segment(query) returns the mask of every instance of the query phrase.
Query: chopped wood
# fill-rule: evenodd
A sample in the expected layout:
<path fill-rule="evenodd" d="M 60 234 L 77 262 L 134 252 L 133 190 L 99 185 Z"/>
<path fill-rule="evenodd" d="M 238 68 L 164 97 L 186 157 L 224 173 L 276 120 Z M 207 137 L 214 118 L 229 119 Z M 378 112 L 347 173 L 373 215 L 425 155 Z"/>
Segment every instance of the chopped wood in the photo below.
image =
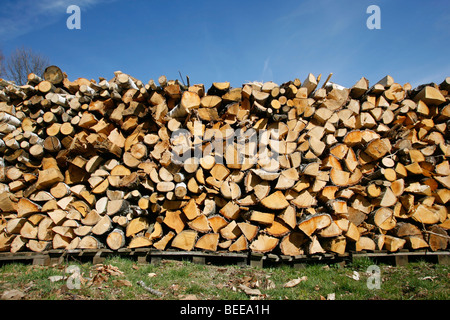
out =
<path fill-rule="evenodd" d="M 239 252 L 248 250 L 249 246 L 248 247 L 248 242 L 247 238 L 243 235 L 241 235 L 238 239 L 233 242 L 228 248 L 229 251 L 232 252 Z"/>
<path fill-rule="evenodd" d="M 225 226 L 222 228 L 221 228 L 219 232 L 224 239 L 230 240 L 234 240 L 242 234 L 241 230 L 238 226 L 236 222 L 236 221 L 233 220 L 233 221 L 229 223 Z"/>
<path fill-rule="evenodd" d="M 182 218 L 181 216 L 181 212 L 179 211 L 167 211 L 164 218 L 163 223 L 174 230 L 177 233 L 181 232 L 184 228 L 185 227 L 185 223 Z"/>
<path fill-rule="evenodd" d="M 199 208 L 194 199 L 191 199 L 183 209 L 183 213 L 184 213 L 188 220 L 192 220 L 199 216 L 201 213 Z"/>
<path fill-rule="evenodd" d="M 261 204 L 265 206 L 267 208 L 275 210 L 281 210 L 286 208 L 289 206 L 289 202 L 286 199 L 284 195 L 281 191 L 277 191 L 261 200 Z"/>
<path fill-rule="evenodd" d="M 277 237 L 281 237 L 289 233 L 291 230 L 283 221 L 276 219 L 275 219 L 270 226 L 265 229 L 264 228 L 264 232 L 272 236 Z"/>
<path fill-rule="evenodd" d="M 216 233 L 209 233 L 200 237 L 197 241 L 195 245 L 195 249 L 196 248 L 209 251 L 217 251 L 218 241 L 219 243 L 220 234 Z"/>
<path fill-rule="evenodd" d="M 153 244 L 154 247 L 159 250 L 165 250 L 166 247 L 169 242 L 175 237 L 175 233 L 173 231 L 169 231 L 168 233 L 161 238 L 162 239 L 158 241 Z"/>
<path fill-rule="evenodd" d="M 204 233 L 211 231 L 211 228 L 208 222 L 208 220 L 206 216 L 204 215 L 200 215 L 200 216 L 189 222 L 188 221 L 188 226 L 192 229 L 199 232 Z"/>
<path fill-rule="evenodd" d="M 94 225 L 92 229 L 92 233 L 96 235 L 102 235 L 106 233 L 112 229 L 113 227 L 111 218 L 107 215 L 105 215 Z"/>
<path fill-rule="evenodd" d="M 139 234 L 131 239 L 129 244 L 128 247 L 131 248 L 135 248 L 148 247 L 152 245 L 152 241 L 148 238 Z M 110 241 L 110 242 L 115 241 L 121 241 L 120 238 L 115 240 L 108 237 Z M 114 247 L 118 247 L 116 243 L 112 243 L 112 250 Z M 115 236 L 121 236 L 116 234 L 118 233 L 114 233 Z"/>
<path fill-rule="evenodd" d="M 126 232 L 126 236 L 129 237 L 134 235 L 144 230 L 147 230 L 149 223 L 148 219 L 144 217 L 139 217 L 129 221 L 131 222 L 127 225 Z"/>
<path fill-rule="evenodd" d="M 236 220 L 239 216 L 241 210 L 240 209 L 239 205 L 236 204 L 231 201 L 230 201 L 218 212 L 221 214 L 226 218 L 229 220 Z"/>
<path fill-rule="evenodd" d="M 394 216 L 394 212 L 391 209 L 383 207 L 377 210 L 373 215 L 373 220 L 375 225 L 381 229 L 385 231 L 391 230 L 392 229 L 396 226 L 397 222 Z"/>
<path fill-rule="evenodd" d="M 197 239 L 197 232 L 193 230 L 183 230 L 183 231 L 176 235 L 172 242 L 171 246 L 179 249 L 187 251 L 191 251 L 194 247 Z"/>
<path fill-rule="evenodd" d="M 252 82 L 233 89 L 229 82 L 213 82 L 207 91 L 204 84 L 184 85 L 163 76 L 146 84 L 122 72 L 116 72 L 111 80 L 90 80 L 81 78 L 71 82 L 58 66 L 49 66 L 42 78 L 30 73 L 27 85 L 18 87 L 4 79 L 0 87 L 0 208 L 4 226 L 0 232 L 0 250 L 10 252 L 81 249 L 154 247 L 159 250 L 173 249 L 242 252 L 279 252 L 291 256 L 329 252 L 343 255 L 348 249 L 356 251 L 382 249 L 395 252 L 404 247 L 411 249 L 448 250 L 450 183 L 449 146 L 446 139 L 450 117 L 448 77 L 438 84 L 426 84 L 413 88 L 408 84 L 401 86 L 389 75 L 372 85 L 363 76 L 349 89 L 329 82 L 331 74 L 320 87 L 320 75 L 307 74 L 303 82 L 298 79 L 281 84 Z"/>
<path fill-rule="evenodd" d="M 323 248 L 328 251 L 333 252 L 339 254 L 345 254 L 347 245 L 347 242 L 346 237 L 342 236 L 337 236 L 337 237 L 325 240 L 323 244 Z"/>
<path fill-rule="evenodd" d="M 314 215 L 307 217 L 302 221 L 298 224 L 298 228 L 302 231 L 307 235 L 310 236 L 317 230 L 319 230 L 327 227 L 331 224 L 332 220 L 331 216 L 327 214 L 316 214 L 318 215 Z"/>
<path fill-rule="evenodd" d="M 284 236 L 279 245 L 281 250 L 284 255 L 293 256 L 297 256 L 305 253 L 304 250 L 303 246 L 310 241 L 309 240 L 308 238 L 304 233 L 300 232 L 292 232 L 285 236 Z"/>
<path fill-rule="evenodd" d="M 274 237 L 262 234 L 260 234 L 257 239 L 253 241 L 250 245 L 250 249 L 252 252 L 263 253 L 272 251 L 278 244 L 280 240 Z"/>
<path fill-rule="evenodd" d="M 211 226 L 212 230 L 214 233 L 218 233 L 222 228 L 228 225 L 228 223 L 226 219 L 221 216 L 217 215 L 215 215 L 208 218 L 209 225 Z"/>

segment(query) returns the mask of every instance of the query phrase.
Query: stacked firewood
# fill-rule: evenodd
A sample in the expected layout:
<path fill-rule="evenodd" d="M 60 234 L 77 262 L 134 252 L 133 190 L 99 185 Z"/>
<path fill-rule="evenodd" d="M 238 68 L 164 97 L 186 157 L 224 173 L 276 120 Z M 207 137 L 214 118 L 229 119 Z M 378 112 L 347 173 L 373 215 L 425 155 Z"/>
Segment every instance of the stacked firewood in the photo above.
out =
<path fill-rule="evenodd" d="M 450 198 L 449 77 L 438 85 L 431 83 L 412 88 L 410 84 L 400 85 L 389 75 L 371 86 L 364 76 L 350 89 L 331 83 L 329 76 L 321 86 L 319 77 L 309 74 L 303 82 L 298 79 L 282 84 L 253 82 L 233 89 L 228 82 L 215 82 L 209 88 L 201 84 L 188 85 L 163 77 L 145 83 L 118 70 L 112 79 L 89 80 L 82 78 L 71 81 L 58 67 L 50 66 L 41 78 L 31 73 L 25 86 L 0 79 L 0 251 L 14 252 L 31 250 L 38 252 L 51 249 L 147 248 L 241 252 L 277 253 L 291 256 L 331 252 L 341 254 L 351 251 L 415 249 L 446 250 L 449 242 L 450 215 L 447 208 Z"/>

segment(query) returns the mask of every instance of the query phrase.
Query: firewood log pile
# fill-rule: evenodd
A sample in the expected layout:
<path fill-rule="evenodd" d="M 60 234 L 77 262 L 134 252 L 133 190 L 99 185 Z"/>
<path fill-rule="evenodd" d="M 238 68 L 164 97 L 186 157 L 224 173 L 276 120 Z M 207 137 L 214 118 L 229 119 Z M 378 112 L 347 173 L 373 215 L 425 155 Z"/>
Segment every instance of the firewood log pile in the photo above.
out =
<path fill-rule="evenodd" d="M 81 78 L 71 81 L 56 65 L 47 68 L 42 78 L 34 74 L 28 75 L 28 84 L 21 86 L 0 78 L 0 252 L 41 251 L 53 249 L 101 249 L 140 248 L 271 253 L 293 256 L 369 250 L 448 250 L 450 215 L 447 208 L 450 197 L 449 77 L 439 84 L 430 83 L 413 88 L 409 83 L 400 85 L 389 75 L 372 85 L 363 77 L 350 88 L 343 87 L 310 74 L 302 81 L 298 79 L 281 84 L 252 82 L 233 89 L 228 82 L 188 85 L 162 76 L 146 83 L 118 70 L 110 81 L 100 77 L 98 81 Z"/>

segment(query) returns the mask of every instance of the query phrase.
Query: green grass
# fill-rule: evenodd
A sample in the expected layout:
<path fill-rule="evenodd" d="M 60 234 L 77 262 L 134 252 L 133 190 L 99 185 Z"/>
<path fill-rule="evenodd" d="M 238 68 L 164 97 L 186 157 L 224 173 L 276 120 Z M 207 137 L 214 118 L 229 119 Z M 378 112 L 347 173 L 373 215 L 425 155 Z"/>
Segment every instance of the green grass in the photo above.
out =
<path fill-rule="evenodd" d="M 381 280 L 379 289 L 369 289 L 367 284 L 372 274 L 367 272 L 369 266 L 374 265 L 370 259 L 362 259 L 342 267 L 338 265 L 313 264 L 300 269 L 285 265 L 263 268 L 229 265 L 224 266 L 195 264 L 191 262 L 164 260 L 159 264 L 137 264 L 134 260 L 118 257 L 110 257 L 105 260 L 103 265 L 110 265 L 119 269 L 124 274 L 120 275 L 100 274 L 92 263 L 78 263 L 72 262 L 60 266 L 42 267 L 18 263 L 8 264 L 0 267 L 0 294 L 12 289 L 21 290 L 25 295 L 24 299 L 60 300 L 73 299 L 118 300 L 162 299 L 167 300 L 188 298 L 207 299 L 245 300 L 251 298 L 239 287 L 243 285 L 261 291 L 259 299 L 282 300 L 313 300 L 324 299 L 330 294 L 334 294 L 336 300 L 369 300 L 373 299 L 418 300 L 448 300 L 450 296 L 450 267 L 421 261 L 412 263 L 402 267 L 379 264 Z M 51 282 L 49 276 L 71 276 L 65 273 L 65 268 L 70 265 L 78 266 L 83 277 L 79 289 L 69 289 L 66 280 Z M 306 276 L 306 280 L 291 288 L 283 287 L 286 282 Z M 137 283 L 142 280 L 145 285 L 162 293 L 161 297 L 147 291 Z M 148 274 L 156 274 L 152 278 Z"/>

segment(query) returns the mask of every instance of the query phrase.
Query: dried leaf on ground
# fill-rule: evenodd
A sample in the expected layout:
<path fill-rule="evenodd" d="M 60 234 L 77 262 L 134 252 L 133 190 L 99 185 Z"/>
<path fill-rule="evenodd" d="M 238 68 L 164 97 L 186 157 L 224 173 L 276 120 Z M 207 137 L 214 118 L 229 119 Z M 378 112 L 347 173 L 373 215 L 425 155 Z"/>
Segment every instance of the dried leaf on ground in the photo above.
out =
<path fill-rule="evenodd" d="M 306 281 L 308 279 L 307 276 L 303 276 L 303 277 L 291 280 L 284 284 L 283 287 L 288 288 L 294 287 L 296 286 L 303 281 Z"/>
<path fill-rule="evenodd" d="M 250 300 L 264 300 L 268 298 L 269 298 L 269 296 L 265 294 L 260 294 L 262 295 L 256 295 L 250 296 Z"/>
<path fill-rule="evenodd" d="M 267 280 L 266 285 L 263 287 L 266 289 L 275 289 L 276 287 L 275 283 L 271 280 L 269 280 L 271 279 Z"/>
<path fill-rule="evenodd" d="M 65 277 L 64 276 L 56 275 L 55 276 L 51 276 L 47 278 L 52 282 L 57 282 L 65 279 Z"/>
<path fill-rule="evenodd" d="M 349 277 L 355 280 L 358 281 L 360 280 L 360 276 L 358 272 L 357 271 L 353 271 L 353 273 L 351 277 Z"/>
<path fill-rule="evenodd" d="M 424 276 L 426 277 L 417 278 L 420 280 L 427 280 L 434 281 L 435 278 L 436 280 L 437 276 Z"/>
<path fill-rule="evenodd" d="M 108 280 L 108 275 L 102 274 L 104 273 L 100 273 L 96 275 L 95 275 L 92 280 L 92 284 L 96 286 L 99 286 L 104 282 Z"/>
<path fill-rule="evenodd" d="M 240 284 L 239 287 L 242 291 L 248 295 L 260 295 L 262 294 L 259 289 L 254 289 L 250 288 L 247 286 L 243 284 Z"/>
<path fill-rule="evenodd" d="M 3 293 L 0 299 L 1 300 L 20 300 L 24 298 L 25 297 L 25 293 L 21 291 L 16 289 L 11 289 L 13 290 L 8 290 L 4 292 Z"/>
<path fill-rule="evenodd" d="M 188 294 L 186 295 L 182 295 L 178 296 L 180 297 L 180 300 L 200 300 L 196 295 L 192 294 Z"/>
<path fill-rule="evenodd" d="M 132 283 L 131 282 L 127 280 L 122 279 L 120 280 L 115 280 L 113 281 L 114 285 L 119 287 L 120 286 L 127 286 L 131 287 L 132 285 Z"/>
<path fill-rule="evenodd" d="M 100 264 L 102 265 L 97 265 L 96 268 L 97 272 L 102 273 L 108 274 L 114 276 L 119 276 L 123 275 L 123 272 L 118 269 L 117 267 L 110 265 L 104 265 Z"/>

